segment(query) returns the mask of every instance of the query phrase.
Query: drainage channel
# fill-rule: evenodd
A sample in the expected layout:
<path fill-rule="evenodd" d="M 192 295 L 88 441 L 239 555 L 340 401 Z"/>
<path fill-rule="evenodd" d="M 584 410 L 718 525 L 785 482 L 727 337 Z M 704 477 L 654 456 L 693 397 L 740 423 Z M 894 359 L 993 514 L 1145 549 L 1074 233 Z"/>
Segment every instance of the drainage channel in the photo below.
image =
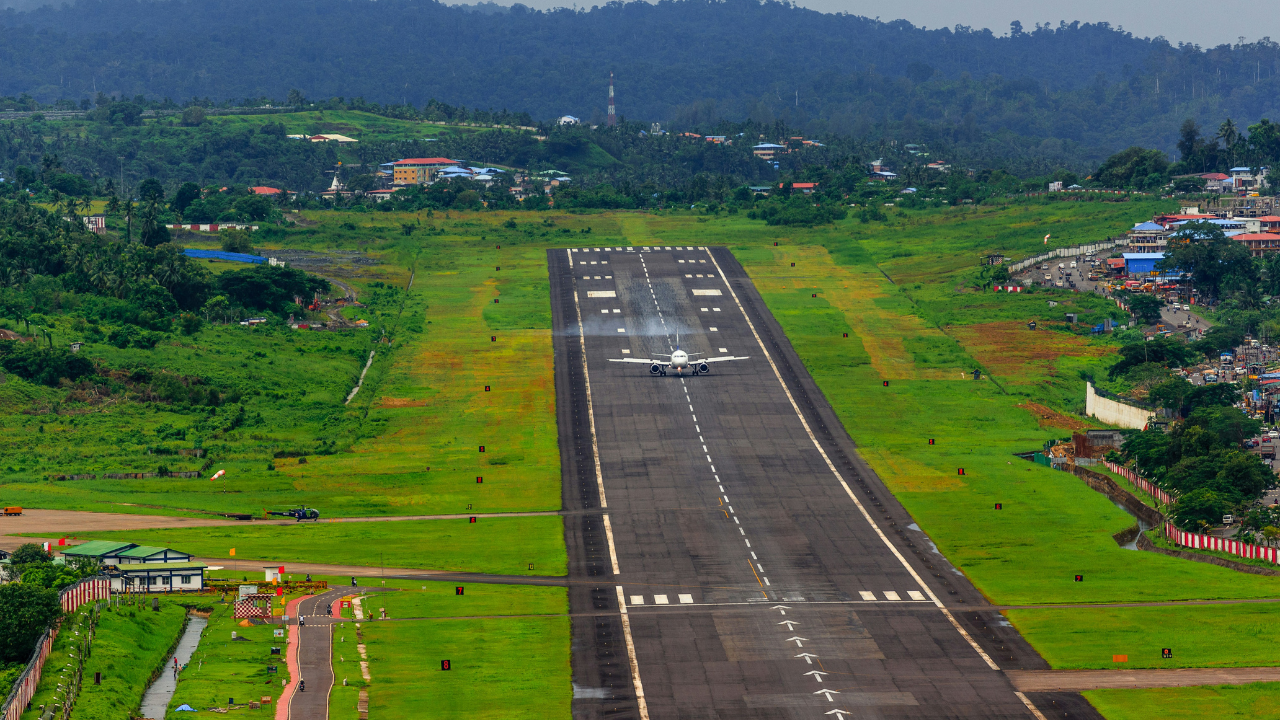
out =
<path fill-rule="evenodd" d="M 173 653 L 167 658 L 159 676 L 147 689 L 142 702 L 141 711 L 142 717 L 154 720 L 164 720 L 168 706 L 176 690 L 177 680 L 173 670 L 175 658 L 178 666 L 184 666 L 189 662 L 200 641 L 202 632 L 208 623 L 207 618 L 191 613 L 186 627 Z"/>
<path fill-rule="evenodd" d="M 1122 548 L 1132 550 L 1138 551 L 1137 542 L 1141 535 L 1152 528 L 1152 525 L 1136 515 L 1122 503 L 1112 499 L 1113 504 L 1120 509 L 1134 518 L 1136 525 L 1112 536 Z"/>

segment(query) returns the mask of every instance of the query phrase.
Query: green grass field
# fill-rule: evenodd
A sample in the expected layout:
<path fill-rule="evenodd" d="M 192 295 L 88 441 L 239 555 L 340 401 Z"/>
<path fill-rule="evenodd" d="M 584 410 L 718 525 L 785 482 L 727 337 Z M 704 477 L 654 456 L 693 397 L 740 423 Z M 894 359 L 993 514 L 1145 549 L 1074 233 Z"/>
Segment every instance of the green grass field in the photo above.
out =
<path fill-rule="evenodd" d="M 115 720 L 137 711 L 152 673 L 162 665 L 170 648 L 180 633 L 188 609 L 162 597 L 159 612 L 137 606 L 102 610 L 90 653 L 85 663 L 82 688 L 74 707 L 74 717 L 92 720 Z M 86 605 L 66 620 L 47 662 L 31 706 L 23 717 L 38 718 L 42 707 L 55 700 L 57 684 L 68 682 L 67 677 L 58 672 L 67 662 L 74 662 L 69 655 L 80 639 L 75 630 L 88 628 L 80 623 L 88 616 L 90 606 Z M 94 672 L 102 672 L 102 685 L 93 685 Z"/>
<path fill-rule="evenodd" d="M 482 518 L 472 524 L 467 519 L 370 522 L 217 527 L 95 533 L 84 536 L 179 548 L 200 557 L 223 558 L 225 564 L 243 563 L 255 574 L 262 572 L 259 561 L 300 562 L 506 574 L 564 576 L 567 562 L 563 541 L 563 523 L 558 515 L 502 518 Z M 237 550 L 234 557 L 229 555 L 230 548 Z"/>
<path fill-rule="evenodd" d="M 334 629 L 334 671 L 338 679 L 330 700 L 331 717 L 355 720 L 359 689 L 369 688 L 371 712 L 393 717 L 503 717 L 506 711 L 517 717 L 568 717 L 570 696 L 567 592 L 564 588 L 476 584 L 464 584 L 464 595 L 455 595 L 456 583 L 387 580 L 385 586 L 402 588 L 397 592 L 372 593 L 363 604 L 372 615 L 385 608 L 390 621 L 360 623 L 369 658 L 372 681 L 366 685 L 359 672 L 356 623 L 349 621 Z M 454 669 L 441 672 L 439 660 L 450 659 Z"/>
<path fill-rule="evenodd" d="M 314 110 L 294 112 L 253 115 L 213 115 L 208 117 L 208 123 L 232 127 L 246 127 L 255 128 L 267 123 L 280 123 L 284 125 L 287 134 L 340 134 L 359 140 L 417 140 L 452 135 L 467 135 L 490 130 L 490 128 L 453 125 L 440 125 L 418 121 L 390 118 L 354 110 Z"/>
<path fill-rule="evenodd" d="M 1251 667 L 1277 664 L 1274 646 L 1275 627 L 1280 620 L 1280 603 L 1137 608 L 1059 609 L 1023 609 L 1007 611 L 1008 618 L 1028 637 L 1057 637 L 1055 641 L 1040 650 L 1052 667 L 1064 669 L 1105 668 Z M 1128 663 L 1112 663 L 1112 655 L 1128 655 Z M 1173 649 L 1172 659 L 1162 659 L 1162 648 Z"/>
<path fill-rule="evenodd" d="M 197 710 L 191 717 L 223 717 L 230 698 L 239 703 L 247 703 L 269 695 L 273 701 L 264 715 L 272 712 L 281 695 L 281 680 L 290 681 L 290 676 L 284 655 L 285 639 L 274 637 L 275 625 L 240 626 L 233 616 L 233 604 L 216 603 L 199 645 L 186 669 L 180 673 L 177 688 L 169 706 L 171 710 L 186 703 Z M 282 648 L 281 655 L 273 656 L 269 650 L 273 646 Z M 276 665 L 277 673 L 268 672 L 268 666 Z M 233 641 L 232 632 L 245 639 Z M 211 712 L 211 708 L 225 709 L 223 713 Z"/>
<path fill-rule="evenodd" d="M 1201 720 L 1208 717 L 1217 720 L 1277 720 L 1280 716 L 1280 705 L 1275 701 L 1280 692 L 1280 683 L 1259 683 L 1239 686 L 1218 686 L 1171 688 L 1140 690 L 1096 690 L 1082 693 L 1108 720 Z"/>

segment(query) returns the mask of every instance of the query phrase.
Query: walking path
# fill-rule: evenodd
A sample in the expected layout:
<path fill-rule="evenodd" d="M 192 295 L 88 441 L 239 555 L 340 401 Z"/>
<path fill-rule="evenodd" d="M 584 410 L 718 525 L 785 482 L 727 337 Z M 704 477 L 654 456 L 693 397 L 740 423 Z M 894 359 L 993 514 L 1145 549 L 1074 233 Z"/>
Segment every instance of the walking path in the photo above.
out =
<path fill-rule="evenodd" d="M 146 689 L 141 706 L 142 717 L 158 720 L 164 720 L 169 705 L 176 690 L 178 680 L 175 668 L 187 665 L 199 644 L 202 632 L 208 623 L 206 618 L 196 615 L 192 614 L 173 654 L 166 658 L 164 669 L 152 685 Z"/>
<path fill-rule="evenodd" d="M 1228 684 L 1232 685 L 1280 681 L 1280 667 L 1248 667 L 1242 668 L 1127 669 L 1123 670 L 1010 670 L 1004 671 L 1021 692 L 1074 692 L 1097 689 L 1123 688 L 1128 689 L 1178 687 Z"/>

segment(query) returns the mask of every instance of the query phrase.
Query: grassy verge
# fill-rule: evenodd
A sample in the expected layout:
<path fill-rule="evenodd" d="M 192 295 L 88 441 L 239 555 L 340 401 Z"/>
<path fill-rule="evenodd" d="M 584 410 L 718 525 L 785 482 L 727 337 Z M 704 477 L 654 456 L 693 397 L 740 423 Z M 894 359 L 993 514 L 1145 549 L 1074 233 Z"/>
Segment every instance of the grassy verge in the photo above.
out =
<path fill-rule="evenodd" d="M 387 581 L 402 591 L 371 595 L 364 605 L 373 613 L 384 606 L 392 622 L 345 623 L 334 631 L 334 669 L 336 681 L 330 704 L 331 718 L 355 720 L 360 688 L 369 689 L 371 714 L 395 717 L 568 717 L 572 691 L 570 683 L 567 592 L 562 588 L 466 584 L 463 596 L 456 595 L 454 583 L 415 583 Z M 366 643 L 372 681 L 366 684 L 360 674 L 357 641 Z M 452 670 L 440 671 L 441 659 L 451 660 Z"/>
<path fill-rule="evenodd" d="M 248 703 L 269 695 L 272 699 L 271 709 L 280 700 L 281 680 L 288 681 L 290 677 L 284 655 L 285 638 L 274 638 L 275 625 L 240 626 L 233 616 L 233 603 L 217 603 L 214 608 L 197 649 L 186 669 L 181 672 L 176 691 L 170 705 L 171 709 L 186 703 L 198 711 L 191 717 L 219 717 L 225 713 L 212 712 L 212 708 L 226 709 L 230 698 L 237 703 Z M 272 656 L 270 647 L 281 647 L 281 656 Z M 267 667 L 276 665 L 277 673 L 269 673 Z M 236 633 L 241 640 L 232 640 L 232 632 Z"/>
<path fill-rule="evenodd" d="M 1280 691 L 1280 683 L 1258 683 L 1238 686 L 1216 686 L 1131 690 L 1099 690 L 1084 692 L 1085 697 L 1109 720 L 1148 720 L 1155 717 L 1164 720 L 1200 720 L 1204 718 L 1219 720 L 1280 720 L 1280 709 L 1275 700 Z"/>
<path fill-rule="evenodd" d="M 371 522 L 211 527 L 93 533 L 91 537 L 179 548 L 200 557 L 223 558 L 228 566 L 242 562 L 253 576 L 262 571 L 256 561 L 298 562 L 527 575 L 565 575 L 567 558 L 563 543 L 563 525 L 559 515 L 503 518 L 482 518 L 471 524 L 467 519 L 445 520 L 415 520 Z M 237 550 L 233 559 L 229 554 L 230 548 Z"/>
<path fill-rule="evenodd" d="M 134 606 L 102 610 L 89 657 L 85 664 L 82 689 L 74 707 L 74 717 L 92 720 L 112 720 L 127 716 L 138 708 L 151 675 L 164 661 L 168 651 L 180 633 L 187 610 L 166 598 L 162 598 L 158 613 L 147 607 Z M 51 652 L 30 710 L 23 715 L 33 718 L 39 716 L 41 707 L 53 701 L 57 685 L 68 680 L 60 671 L 79 640 L 75 630 L 87 628 L 88 605 L 67 618 Z M 94 672 L 102 672 L 102 685 L 93 685 Z"/>
<path fill-rule="evenodd" d="M 1250 667 L 1276 664 L 1273 629 L 1280 620 L 1280 603 L 1253 604 L 1189 606 L 1185 607 L 1028 609 L 1010 610 L 1006 614 L 1026 636 L 1039 639 L 1054 638 L 1039 648 L 1046 660 L 1056 669 L 1104 668 Z M 1128 663 L 1112 663 L 1112 655 L 1128 655 Z M 1173 651 L 1171 660 L 1161 658 L 1164 647 Z"/>

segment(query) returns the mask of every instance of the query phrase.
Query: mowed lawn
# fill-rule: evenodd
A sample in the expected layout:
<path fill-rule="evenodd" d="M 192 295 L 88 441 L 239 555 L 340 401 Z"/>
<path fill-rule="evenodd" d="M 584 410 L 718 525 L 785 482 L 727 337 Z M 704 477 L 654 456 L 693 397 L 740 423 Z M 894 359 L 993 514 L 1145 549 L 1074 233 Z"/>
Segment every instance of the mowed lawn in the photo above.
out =
<path fill-rule="evenodd" d="M 176 548 L 200 557 L 223 559 L 226 567 L 241 562 L 251 574 L 261 571 L 260 561 L 289 563 L 294 562 L 499 574 L 559 576 L 567 573 L 562 521 L 559 516 L 535 516 L 531 517 L 481 518 L 472 524 L 468 518 L 440 520 L 413 520 L 337 523 L 300 523 L 285 525 L 229 526 L 93 533 L 82 536 L 89 539 L 109 539 Z"/>
<path fill-rule="evenodd" d="M 1108 720 L 1201 720 L 1208 718 L 1215 720 L 1280 720 L 1280 683 L 1258 683 L 1235 686 L 1213 686 L 1131 690 L 1096 690 L 1082 693 Z"/>
<path fill-rule="evenodd" d="M 355 720 L 359 689 L 368 689 L 371 715 L 383 717 L 482 718 L 569 718 L 573 691 L 570 678 L 568 601 L 565 588 L 464 584 L 462 596 L 455 593 L 456 583 L 436 583 L 371 595 L 364 603 L 372 614 L 384 607 L 392 621 L 356 623 L 349 621 L 334 628 L 334 666 L 336 677 L 349 679 L 346 687 L 336 686 L 330 700 L 331 718 Z M 366 644 L 371 681 L 366 683 L 359 673 L 357 641 Z M 443 660 L 449 661 L 450 670 L 441 669 Z"/>
<path fill-rule="evenodd" d="M 1110 667 L 1118 668 L 1248 667 L 1276 665 L 1275 635 L 1280 619 L 1280 603 L 1251 603 L 1246 604 L 1135 608 L 1058 608 L 1009 610 L 1006 614 L 1023 633 L 1033 637 L 1055 637 L 1056 641 L 1042 648 L 1043 657 L 1055 668 L 1068 669 Z M 1112 663 L 1113 655 L 1128 655 L 1127 663 Z M 1172 649 L 1172 658 L 1164 659 L 1161 652 L 1164 648 Z"/>

